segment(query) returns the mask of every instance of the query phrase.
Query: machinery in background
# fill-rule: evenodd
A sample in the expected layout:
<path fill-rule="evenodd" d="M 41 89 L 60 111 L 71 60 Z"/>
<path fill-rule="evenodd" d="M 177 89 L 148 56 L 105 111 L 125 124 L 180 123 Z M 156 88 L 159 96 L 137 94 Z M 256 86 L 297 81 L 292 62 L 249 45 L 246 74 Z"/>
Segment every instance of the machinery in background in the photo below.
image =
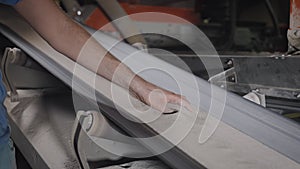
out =
<path fill-rule="evenodd" d="M 175 15 L 184 19 L 199 27 L 209 38 L 215 46 L 218 51 L 226 51 L 267 52 L 284 52 L 287 48 L 287 43 L 286 32 L 288 28 L 288 15 L 289 3 L 281 1 L 272 1 L 266 0 L 262 1 L 256 0 L 254 1 L 228 0 L 221 1 L 217 0 L 179 0 L 149 1 L 137 0 L 133 1 L 129 0 L 119 0 L 120 4 L 124 10 L 129 14 L 144 12 L 161 12 Z M 69 14 L 82 23 L 96 29 L 100 28 L 110 22 L 106 14 L 100 10 L 95 1 L 89 0 L 81 1 L 61 0 L 63 6 Z M 167 32 L 171 34 L 176 34 L 193 42 L 193 33 L 186 24 L 180 23 L 161 18 L 144 18 L 135 17 L 131 18 L 136 22 L 137 27 L 142 33 L 150 29 L 158 33 L 163 32 Z M 150 47 L 160 47 L 184 51 L 188 49 L 183 44 L 173 39 L 153 34 L 143 35 Z M 115 37 L 121 37 L 114 27 L 108 26 L 103 30 L 115 35 Z"/>
<path fill-rule="evenodd" d="M 259 104 L 277 113 L 297 121 L 300 122 L 300 86 L 299 71 L 300 58 L 297 54 L 296 56 L 282 54 L 262 55 L 255 55 L 251 54 L 247 55 L 240 55 L 236 54 L 232 55 L 221 55 L 217 58 L 208 56 L 202 56 L 200 57 L 208 62 L 215 63 L 215 59 L 220 59 L 224 68 L 224 72 L 216 72 L 214 76 L 210 77 L 208 76 L 207 71 L 213 72 L 215 70 L 207 70 L 201 60 L 197 57 L 191 54 L 178 54 L 181 60 L 185 62 L 193 72 L 196 75 L 211 82 L 216 85 L 242 96 L 252 93 L 256 95 L 255 99 L 250 101 L 257 103 L 255 100 L 259 100 Z M 179 67 L 183 65 L 176 61 L 172 55 L 159 55 L 158 53 L 157 57 L 167 62 Z M 185 69 L 185 66 L 180 68 Z"/>
<path fill-rule="evenodd" d="M 196 25 L 200 24 L 200 18 L 198 14 L 192 8 L 174 7 L 146 5 L 141 2 L 122 1 L 119 6 L 112 2 L 108 2 L 115 5 L 114 10 L 106 10 L 103 8 L 107 8 L 109 4 L 105 1 L 89 1 L 85 1 L 80 3 L 76 1 L 68 0 L 61 0 L 62 7 L 75 19 L 81 23 L 89 26 L 92 28 L 97 30 L 101 28 L 101 30 L 117 38 L 122 38 L 122 34 L 126 30 L 131 30 L 133 27 L 120 30 L 119 26 L 115 25 L 109 24 L 111 20 L 114 20 L 123 15 L 119 14 L 126 12 L 128 15 L 141 13 L 146 12 L 158 12 L 170 14 L 175 15 L 188 21 Z M 164 16 L 157 18 L 153 18 L 150 14 L 147 16 L 144 14 L 143 16 L 139 15 L 133 15 L 129 17 L 135 24 L 137 30 L 142 33 L 149 32 L 155 32 L 152 34 L 143 34 L 143 38 L 144 37 L 148 46 L 153 47 L 172 47 L 183 46 L 180 42 L 176 41 L 172 38 L 160 35 L 163 32 L 167 33 L 171 35 L 176 35 L 194 43 L 198 41 L 194 38 L 192 29 L 189 24 L 185 23 L 179 19 L 178 20 L 174 19 L 170 20 L 169 17 Z M 128 27 L 128 25 L 124 27 Z"/>
<path fill-rule="evenodd" d="M 288 17 L 289 2 L 287 1 L 252 0 L 248 1 L 242 0 L 226 0 L 222 1 L 214 0 L 202 0 L 198 7 L 202 17 L 203 22 L 199 26 L 207 35 L 213 43 L 218 51 L 228 51 L 267 52 L 285 52 L 287 48 L 286 32 L 288 28 Z"/>
<path fill-rule="evenodd" d="M 255 95 L 256 99 L 249 99 L 273 111 L 286 117 L 300 122 L 300 81 L 299 72 L 300 56 L 282 55 L 273 55 L 271 56 L 222 56 L 224 61 L 228 68 L 227 70 L 210 78 L 209 81 L 214 84 L 225 87 L 228 90 L 236 93 L 240 95 L 246 95 L 250 93 Z M 258 102 L 254 100 L 260 100 Z"/>

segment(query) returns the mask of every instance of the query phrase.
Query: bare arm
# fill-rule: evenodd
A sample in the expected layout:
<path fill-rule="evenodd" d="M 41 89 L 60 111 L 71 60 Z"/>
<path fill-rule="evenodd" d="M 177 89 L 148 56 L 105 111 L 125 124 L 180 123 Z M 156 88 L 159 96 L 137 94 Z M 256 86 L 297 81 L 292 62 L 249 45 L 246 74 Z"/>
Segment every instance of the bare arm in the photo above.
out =
<path fill-rule="evenodd" d="M 110 80 L 115 69 L 120 63 L 120 62 L 108 53 L 106 54 L 107 51 L 95 41 L 90 40 L 84 52 L 88 58 L 78 58 L 80 52 L 83 46 L 87 43 L 90 38 L 90 35 L 78 25 L 66 16 L 57 6 L 52 0 L 22 0 L 14 7 L 37 31 L 50 45 L 60 52 L 71 58 L 72 60 L 77 61 L 84 66 L 93 71 Z M 130 84 L 126 81 L 119 83 L 121 86 L 125 87 Z M 132 76 L 132 72 L 129 70 L 124 71 Z M 98 65 L 98 60 L 102 60 L 102 65 Z M 125 66 L 124 69 L 128 69 Z"/>
<path fill-rule="evenodd" d="M 137 97 L 147 104 L 152 106 L 157 109 L 164 111 L 164 105 L 160 105 L 162 99 L 166 99 L 166 102 L 170 102 L 179 104 L 182 100 L 181 96 L 162 89 L 146 81 L 133 73 L 127 66 L 123 64 L 108 52 L 98 43 L 94 39 L 90 40 L 90 35 L 76 23 L 64 14 L 52 0 L 22 0 L 14 7 L 51 46 L 80 64 L 104 77 L 105 78 L 112 81 L 125 88 L 129 88 Z M 161 96 L 161 93 L 157 93 L 154 98 L 155 99 L 150 100 L 150 93 L 155 89 L 161 89 L 166 96 Z M 86 43 L 88 41 L 88 45 L 84 49 L 85 58 L 78 58 L 82 48 Z M 186 99 L 182 101 L 187 105 Z M 97 64 L 100 59 L 101 61 L 100 65 Z M 120 71 L 116 72 L 117 66 Z M 113 80 L 112 78 L 114 74 L 115 78 Z M 134 77 L 132 81 L 130 80 Z"/>

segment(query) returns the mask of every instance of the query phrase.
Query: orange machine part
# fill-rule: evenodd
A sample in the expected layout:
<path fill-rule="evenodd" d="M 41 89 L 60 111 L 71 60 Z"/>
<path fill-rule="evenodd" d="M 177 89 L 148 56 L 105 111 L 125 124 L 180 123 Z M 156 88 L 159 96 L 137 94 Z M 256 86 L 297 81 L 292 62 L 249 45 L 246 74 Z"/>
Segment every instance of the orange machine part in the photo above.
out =
<path fill-rule="evenodd" d="M 127 13 L 128 15 L 137 13 L 148 12 L 158 12 L 165 13 L 177 16 L 182 18 L 196 25 L 200 24 L 200 19 L 199 15 L 194 12 L 194 10 L 186 8 L 168 7 L 155 6 L 151 6 L 132 4 L 124 3 L 120 3 L 123 8 Z M 93 11 L 93 13 L 86 19 L 85 23 L 93 28 L 98 29 L 110 22 L 109 21 L 102 11 L 101 12 L 98 8 Z M 159 22 L 174 23 L 178 23 L 182 22 L 175 19 L 173 19 L 173 20 L 168 17 L 164 18 L 165 17 L 156 18 L 150 17 L 152 16 L 140 18 L 137 14 L 135 17 L 131 17 L 133 20 L 138 21 Z M 107 29 L 111 31 L 114 30 L 112 27 L 113 26 L 109 26 L 104 29 L 108 30 Z"/>
<path fill-rule="evenodd" d="M 300 0 L 290 0 L 290 29 L 299 29 L 300 27 Z"/>

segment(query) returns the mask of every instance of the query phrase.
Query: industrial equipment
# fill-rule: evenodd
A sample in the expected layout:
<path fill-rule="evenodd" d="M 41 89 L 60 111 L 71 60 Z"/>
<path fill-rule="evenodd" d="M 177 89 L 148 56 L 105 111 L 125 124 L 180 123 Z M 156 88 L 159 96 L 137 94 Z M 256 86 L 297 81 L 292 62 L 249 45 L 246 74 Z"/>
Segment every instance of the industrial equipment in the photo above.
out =
<path fill-rule="evenodd" d="M 0 6 L 0 32 L 17 48 L 7 48 L 2 65 L 5 74 L 6 84 L 10 86 L 10 94 L 5 103 L 7 107 L 12 130 L 12 135 L 17 146 L 33 168 L 92 168 L 109 167 L 113 165 L 129 165 L 142 160 L 151 161 L 163 168 L 258 168 L 299 168 L 300 158 L 300 125 L 294 121 L 285 118 L 237 95 L 227 91 L 217 86 L 224 87 L 224 79 L 234 77 L 228 86 L 232 89 L 238 88 L 253 89 L 254 85 L 243 85 L 243 83 L 258 83 L 256 79 L 242 78 L 248 73 L 246 67 L 240 67 L 247 58 L 231 56 L 225 56 L 228 69 L 223 72 L 217 72 L 210 79 L 211 83 L 179 68 L 141 51 L 134 61 L 127 64 L 134 71 L 138 71 L 142 67 L 158 66 L 173 73 L 179 84 L 183 84 L 183 93 L 192 104 L 196 106 L 197 111 L 191 112 L 181 108 L 178 113 L 167 115 L 160 115 L 156 110 L 151 110 L 151 115 L 160 117 L 148 124 L 146 114 L 142 115 L 125 100 L 113 100 L 128 97 L 128 92 L 79 65 L 55 50 L 44 40 L 12 9 L 6 6 Z M 97 32 L 95 38 L 114 55 L 121 60 L 138 51 L 136 49 L 101 32 Z M 150 70 L 141 76 L 149 81 L 177 93 L 176 84 L 161 72 Z M 207 141 L 203 142 L 199 139 L 202 129 L 206 127 L 207 119 L 215 121 L 220 107 L 223 111 L 222 118 L 213 134 Z M 140 109 L 148 108 L 139 101 L 129 96 L 131 103 Z M 279 58 L 261 57 L 269 64 L 277 64 Z M 28 82 L 28 78 L 18 78 L 23 76 L 21 72 L 38 75 Z M 215 56 L 207 54 L 202 56 L 206 62 L 214 62 Z M 282 83 L 271 87 L 277 87 L 287 93 L 286 97 L 290 97 L 289 89 L 281 89 Z M 137 142 L 129 141 L 122 137 L 126 136 L 137 137 Z M 281 70 L 276 78 L 283 78 L 287 72 Z M 274 96 L 278 96 L 281 92 L 275 91 L 270 93 Z M 254 59 L 249 62 L 258 67 L 258 63 Z M 291 84 L 285 84 L 292 89 L 298 87 Z M 112 149 L 105 149 L 106 146 L 117 149 L 115 153 Z M 48 79 L 46 83 L 40 83 L 44 78 Z M 258 68 L 264 69 L 267 65 L 262 65 Z M 196 94 L 200 93 L 200 101 Z M 287 65 L 291 61 L 286 59 Z M 157 158 L 164 162 L 157 162 Z M 232 59 L 230 64 L 227 58 Z M 272 90 L 268 87 L 265 91 Z M 169 127 L 176 124 L 175 128 Z M 113 87 L 114 93 L 110 92 Z M 166 150 L 161 154 L 162 149 Z M 253 67 L 257 71 L 261 70 Z M 180 136 L 184 136 L 181 141 Z"/>

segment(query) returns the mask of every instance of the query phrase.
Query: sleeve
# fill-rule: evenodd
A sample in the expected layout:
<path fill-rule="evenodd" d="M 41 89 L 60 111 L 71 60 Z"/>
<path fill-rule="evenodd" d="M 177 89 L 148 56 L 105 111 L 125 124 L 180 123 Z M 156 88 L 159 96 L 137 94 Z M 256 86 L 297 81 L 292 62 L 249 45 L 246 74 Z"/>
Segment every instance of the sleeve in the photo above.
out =
<path fill-rule="evenodd" d="M 13 5 L 17 4 L 20 0 L 0 0 L 0 3 L 8 5 Z"/>

